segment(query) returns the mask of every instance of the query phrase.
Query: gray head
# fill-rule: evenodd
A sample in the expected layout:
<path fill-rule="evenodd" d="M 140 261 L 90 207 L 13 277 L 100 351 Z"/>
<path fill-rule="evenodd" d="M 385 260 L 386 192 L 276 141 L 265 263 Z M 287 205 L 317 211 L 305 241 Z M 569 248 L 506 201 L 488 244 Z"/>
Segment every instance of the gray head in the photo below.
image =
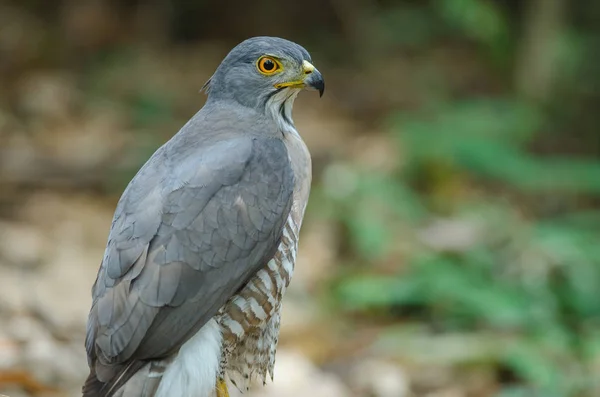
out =
<path fill-rule="evenodd" d="M 273 112 L 281 110 L 284 114 L 287 107 L 291 113 L 291 106 L 300 89 L 307 88 L 317 89 L 322 96 L 324 89 L 324 82 L 320 73 L 311 63 L 311 58 L 308 52 L 301 46 L 285 39 L 273 37 L 255 37 L 243 41 L 230 51 L 205 86 L 209 101 L 233 100 L 244 106 L 265 112 Z"/>

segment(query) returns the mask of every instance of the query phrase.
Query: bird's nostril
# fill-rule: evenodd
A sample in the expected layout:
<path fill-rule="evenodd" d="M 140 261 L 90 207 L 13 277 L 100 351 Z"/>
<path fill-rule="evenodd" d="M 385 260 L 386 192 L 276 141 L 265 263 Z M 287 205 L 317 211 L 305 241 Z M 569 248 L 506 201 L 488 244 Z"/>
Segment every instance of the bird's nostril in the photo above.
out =
<path fill-rule="evenodd" d="M 303 72 L 307 75 L 312 73 L 314 71 L 310 70 L 306 70 Z"/>

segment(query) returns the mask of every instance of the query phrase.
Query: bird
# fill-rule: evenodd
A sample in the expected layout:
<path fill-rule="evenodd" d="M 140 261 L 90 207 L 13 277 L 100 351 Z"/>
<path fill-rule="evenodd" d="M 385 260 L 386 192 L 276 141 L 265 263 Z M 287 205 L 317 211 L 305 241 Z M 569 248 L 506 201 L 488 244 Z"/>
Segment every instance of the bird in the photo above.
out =
<path fill-rule="evenodd" d="M 229 382 L 244 392 L 254 380 L 266 384 L 267 375 L 272 381 L 281 317 L 282 299 L 292 277 L 298 249 L 299 234 L 310 192 L 312 175 L 310 154 L 292 119 L 293 102 L 302 89 L 317 90 L 322 97 L 325 86 L 322 74 L 313 66 L 310 54 L 300 45 L 282 38 L 259 36 L 242 41 L 229 52 L 203 87 L 207 97 L 205 104 L 177 133 L 154 153 L 131 180 L 117 203 L 105 250 L 92 291 L 92 303 L 88 317 L 85 344 L 90 372 L 82 387 L 84 397 L 229 397 Z"/>

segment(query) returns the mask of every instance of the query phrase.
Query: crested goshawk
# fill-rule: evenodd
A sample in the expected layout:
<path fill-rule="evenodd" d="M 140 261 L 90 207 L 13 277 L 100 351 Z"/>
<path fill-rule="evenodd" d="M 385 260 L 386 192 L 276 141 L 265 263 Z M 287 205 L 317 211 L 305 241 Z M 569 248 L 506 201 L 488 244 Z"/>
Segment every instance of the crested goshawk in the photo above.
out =
<path fill-rule="evenodd" d="M 83 397 L 190 397 L 227 396 L 226 376 L 241 390 L 246 390 L 253 378 L 264 382 L 268 373 L 272 377 L 279 331 L 282 297 L 292 277 L 297 250 L 299 233 L 310 190 L 311 178 L 311 157 L 292 120 L 292 104 L 302 88 L 311 88 L 323 93 L 324 82 L 306 50 L 298 44 L 279 38 L 255 37 L 242 42 L 227 55 L 204 87 L 208 97 L 205 106 L 183 126 L 180 131 L 154 153 L 128 185 L 117 205 L 103 259 L 92 291 L 93 301 L 88 320 L 86 344 L 90 374 L 83 387 Z"/>

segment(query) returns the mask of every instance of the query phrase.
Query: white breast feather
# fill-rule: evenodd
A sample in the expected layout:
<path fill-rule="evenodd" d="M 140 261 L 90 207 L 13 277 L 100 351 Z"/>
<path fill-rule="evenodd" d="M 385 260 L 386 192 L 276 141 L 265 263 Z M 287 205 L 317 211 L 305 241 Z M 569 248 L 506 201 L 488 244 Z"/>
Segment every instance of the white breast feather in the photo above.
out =
<path fill-rule="evenodd" d="M 292 114 L 292 110 L 295 99 L 301 90 L 298 88 L 288 88 L 280 91 L 271 97 L 268 101 L 266 107 L 267 111 L 269 111 L 277 124 L 280 131 L 287 133 L 298 134 L 298 133 L 293 123 Z M 282 105 L 284 114 L 281 114 Z"/>
<path fill-rule="evenodd" d="M 155 397 L 210 397 L 214 395 L 221 355 L 222 341 L 222 336 L 219 325 L 212 319 L 200 329 L 200 330 L 181 347 L 177 356 L 164 373 Z"/>

